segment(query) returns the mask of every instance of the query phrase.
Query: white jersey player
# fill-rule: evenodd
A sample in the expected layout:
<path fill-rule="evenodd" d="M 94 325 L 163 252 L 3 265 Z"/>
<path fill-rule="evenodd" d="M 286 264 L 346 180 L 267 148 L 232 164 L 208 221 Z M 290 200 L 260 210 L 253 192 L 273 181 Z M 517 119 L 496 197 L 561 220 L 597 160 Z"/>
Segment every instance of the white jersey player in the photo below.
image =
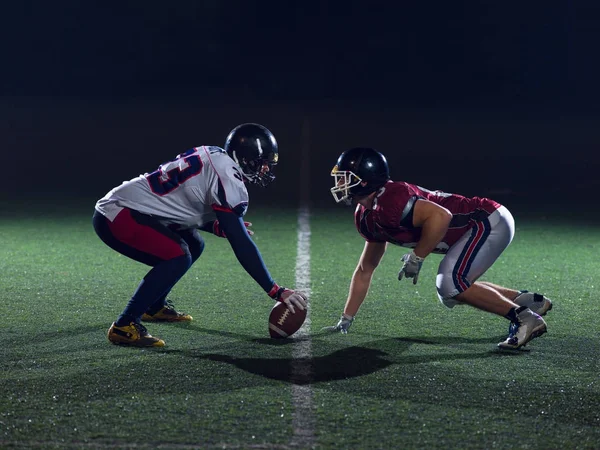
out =
<path fill-rule="evenodd" d="M 284 302 L 292 313 L 307 306 L 304 294 L 281 287 L 274 282 L 262 259 L 258 249 L 250 237 L 249 223 L 242 221 L 248 206 L 248 194 L 245 183 L 250 182 L 266 187 L 274 178 L 273 170 L 278 160 L 278 147 L 273 134 L 263 126 L 256 124 L 242 124 L 232 130 L 227 138 L 224 149 L 213 146 L 202 146 L 193 148 L 162 165 L 154 172 L 141 175 L 114 188 L 96 203 L 93 221 L 94 229 L 102 241 L 121 254 L 152 267 L 141 282 L 123 311 L 107 332 L 111 343 L 139 346 L 164 346 L 164 341 L 149 334 L 140 321 L 188 321 L 193 319 L 190 315 L 177 312 L 167 298 L 168 293 L 203 252 L 204 242 L 197 229 L 208 231 L 228 239 L 239 261 L 249 274 L 274 300 Z"/>
<path fill-rule="evenodd" d="M 215 209 L 234 210 L 240 217 L 245 214 L 248 203 L 248 194 L 240 167 L 222 148 L 214 146 L 203 146 L 194 148 L 178 156 L 174 160 L 161 165 L 158 170 L 137 177 L 113 189 L 97 202 L 96 210 L 112 221 L 124 207 L 134 209 L 139 212 L 157 217 L 164 225 L 177 225 L 178 229 L 201 228 L 208 223 L 216 220 Z"/>

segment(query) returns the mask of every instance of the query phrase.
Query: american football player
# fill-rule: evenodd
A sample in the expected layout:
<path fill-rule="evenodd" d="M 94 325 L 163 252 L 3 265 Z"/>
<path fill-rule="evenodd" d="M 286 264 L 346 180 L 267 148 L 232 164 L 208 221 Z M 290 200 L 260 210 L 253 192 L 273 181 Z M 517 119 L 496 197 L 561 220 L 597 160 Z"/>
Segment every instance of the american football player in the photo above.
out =
<path fill-rule="evenodd" d="M 336 202 L 355 204 L 355 226 L 366 242 L 350 283 L 349 293 L 343 313 L 337 324 L 328 329 L 347 333 L 369 289 L 374 271 L 380 262 L 388 243 L 412 249 L 401 258 L 398 279 L 412 279 L 413 285 L 417 283 L 421 267 L 430 253 L 445 254 L 439 265 L 436 281 L 438 298 L 447 307 L 464 304 L 507 318 L 510 322 L 508 338 L 497 345 L 504 349 L 518 349 L 547 331 L 547 325 L 542 317 L 552 306 L 551 300 L 541 294 L 508 288 L 478 280 L 492 265 L 512 240 L 514 235 L 514 220 L 508 209 L 491 199 L 478 197 L 468 198 L 461 195 L 429 190 L 416 185 L 390 179 L 388 163 L 384 155 L 371 148 L 353 148 L 341 154 L 331 173 L 335 183 L 331 191 Z"/>
<path fill-rule="evenodd" d="M 306 295 L 280 286 L 273 279 L 265 265 L 258 249 L 250 237 L 249 223 L 242 220 L 248 208 L 249 197 L 245 182 L 266 186 L 274 180 L 274 169 L 278 161 L 278 146 L 274 135 L 262 125 L 247 122 L 236 127 L 227 136 L 224 147 L 210 146 L 195 147 L 179 155 L 172 161 L 162 164 L 156 171 L 136 177 L 111 190 L 96 203 L 93 218 L 93 226 L 100 239 L 112 249 L 134 260 L 152 267 L 142 280 L 123 311 L 109 329 L 108 338 L 111 343 L 147 347 L 160 347 L 166 345 L 164 341 L 149 334 L 140 321 L 158 321 L 171 322 L 192 320 L 192 316 L 177 311 L 167 297 L 172 288 L 202 254 L 204 242 L 198 230 L 206 231 L 227 239 L 241 265 L 273 300 L 285 303 L 290 312 L 307 307 Z"/>

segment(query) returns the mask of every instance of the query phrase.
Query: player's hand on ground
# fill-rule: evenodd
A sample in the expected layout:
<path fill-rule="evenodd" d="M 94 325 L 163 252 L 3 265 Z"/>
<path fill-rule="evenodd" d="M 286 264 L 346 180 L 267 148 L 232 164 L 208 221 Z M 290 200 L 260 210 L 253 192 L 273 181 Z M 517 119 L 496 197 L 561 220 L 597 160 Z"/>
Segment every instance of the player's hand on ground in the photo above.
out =
<path fill-rule="evenodd" d="M 340 332 L 343 334 L 347 334 L 349 329 L 353 322 L 354 316 L 347 315 L 343 313 L 338 322 L 335 326 L 326 327 L 322 330 L 333 332 Z"/>
<path fill-rule="evenodd" d="M 295 313 L 295 309 L 303 310 L 307 308 L 307 298 L 305 294 L 301 292 L 288 289 L 284 289 L 279 298 L 278 301 L 285 303 L 287 308 L 293 313 Z"/>
<path fill-rule="evenodd" d="M 220 237 L 225 238 L 226 238 L 226 234 L 225 233 L 220 226 L 219 220 L 215 220 L 213 224 L 213 234 Z M 248 222 L 245 221 L 244 224 L 247 230 L 248 234 L 248 235 L 252 236 L 255 232 L 249 228 L 252 226 L 252 223 Z"/>
<path fill-rule="evenodd" d="M 424 258 L 419 257 L 413 252 L 404 255 L 401 259 L 403 263 L 398 275 L 398 280 L 402 280 L 403 277 L 409 278 L 413 278 L 413 284 L 417 283 L 419 273 L 423 264 Z"/>

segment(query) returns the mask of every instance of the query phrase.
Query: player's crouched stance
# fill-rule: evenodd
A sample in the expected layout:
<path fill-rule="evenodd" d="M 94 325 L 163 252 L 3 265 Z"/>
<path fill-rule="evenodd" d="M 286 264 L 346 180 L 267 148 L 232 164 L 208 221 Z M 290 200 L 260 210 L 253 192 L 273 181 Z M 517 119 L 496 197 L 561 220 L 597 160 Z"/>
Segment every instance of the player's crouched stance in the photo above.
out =
<path fill-rule="evenodd" d="M 411 278 L 416 285 L 424 259 L 431 253 L 445 254 L 439 266 L 436 282 L 438 297 L 443 304 L 450 308 L 460 304 L 467 304 L 482 310 L 507 318 L 510 322 L 508 338 L 497 345 L 504 349 L 518 349 L 547 331 L 547 325 L 542 318 L 552 307 L 552 302 L 541 294 L 515 290 L 478 280 L 492 265 L 512 240 L 514 235 L 514 220 L 507 208 L 490 199 L 477 197 L 469 198 L 439 191 L 431 191 L 413 184 L 391 181 L 386 157 L 371 148 L 353 148 L 341 154 L 331 174 L 335 179 L 335 185 L 331 190 L 336 202 L 356 203 L 355 224 L 366 243 L 352 278 L 348 296 L 343 313 L 337 324 L 328 329 L 347 333 L 368 291 L 374 271 L 380 262 L 388 243 L 411 248 L 411 252 L 402 257 L 398 279 Z"/>
<path fill-rule="evenodd" d="M 164 341 L 149 334 L 140 321 L 180 322 L 193 320 L 190 315 L 178 312 L 167 299 L 169 292 L 203 252 L 204 242 L 198 230 L 206 231 L 227 239 L 240 263 L 253 279 L 276 301 L 284 302 L 290 311 L 307 308 L 306 295 L 279 286 L 274 282 L 263 261 L 260 252 L 250 237 L 249 223 L 242 221 L 248 206 L 248 193 L 245 185 L 248 181 L 265 187 L 274 180 L 273 170 L 278 160 L 278 147 L 274 135 L 266 128 L 257 124 L 242 124 L 232 130 L 226 140 L 225 149 L 213 146 L 195 147 L 159 167 L 156 171 L 139 176 L 113 189 L 96 203 L 93 219 L 94 229 L 102 241 L 114 250 L 134 260 L 152 267 L 140 283 L 124 310 L 107 332 L 111 343 L 147 347 L 163 347 Z"/>

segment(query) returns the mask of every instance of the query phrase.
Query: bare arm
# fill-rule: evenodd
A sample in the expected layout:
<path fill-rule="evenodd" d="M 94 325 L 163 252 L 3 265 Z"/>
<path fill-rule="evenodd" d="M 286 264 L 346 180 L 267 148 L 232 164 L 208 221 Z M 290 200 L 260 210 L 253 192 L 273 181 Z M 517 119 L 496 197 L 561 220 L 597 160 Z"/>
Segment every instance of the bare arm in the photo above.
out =
<path fill-rule="evenodd" d="M 428 200 L 420 199 L 415 202 L 413 214 L 413 225 L 422 229 L 421 237 L 418 243 L 414 249 L 414 253 L 419 257 L 424 258 L 432 252 L 447 232 L 450 222 L 452 218 L 452 214 L 447 209 Z"/>
<path fill-rule="evenodd" d="M 349 293 L 344 310 L 344 314 L 351 316 L 355 316 L 357 312 L 364 300 L 368 292 L 374 271 L 379 264 L 386 250 L 387 243 L 383 242 L 366 242 L 357 266 L 353 274 L 350 286 Z"/>

